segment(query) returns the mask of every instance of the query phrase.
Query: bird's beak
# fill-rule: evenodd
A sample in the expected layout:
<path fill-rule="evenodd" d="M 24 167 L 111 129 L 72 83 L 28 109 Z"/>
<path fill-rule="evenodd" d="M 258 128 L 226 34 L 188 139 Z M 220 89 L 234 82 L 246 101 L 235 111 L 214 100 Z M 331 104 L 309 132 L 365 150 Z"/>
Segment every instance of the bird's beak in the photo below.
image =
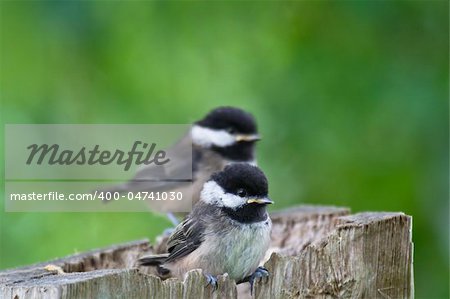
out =
<path fill-rule="evenodd" d="M 254 134 L 248 135 L 240 134 L 242 135 L 236 135 L 235 140 L 238 142 L 244 141 L 247 142 L 255 141 L 259 141 L 261 138 L 258 134 Z"/>
<path fill-rule="evenodd" d="M 255 203 L 260 204 L 273 204 L 274 202 L 268 198 L 262 198 L 260 199 L 249 199 L 247 200 L 247 204 Z"/>

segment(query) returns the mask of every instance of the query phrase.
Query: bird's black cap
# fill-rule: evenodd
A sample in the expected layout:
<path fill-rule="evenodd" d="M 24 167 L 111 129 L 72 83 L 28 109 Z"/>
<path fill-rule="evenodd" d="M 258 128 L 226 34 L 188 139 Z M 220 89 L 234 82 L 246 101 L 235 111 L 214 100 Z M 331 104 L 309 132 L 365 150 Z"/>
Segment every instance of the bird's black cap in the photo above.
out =
<path fill-rule="evenodd" d="M 265 175 L 258 167 L 245 163 L 235 163 L 225 167 L 223 171 L 213 174 L 211 180 L 217 182 L 226 192 L 242 196 L 253 197 L 265 197 L 268 193 L 268 182 Z"/>
<path fill-rule="evenodd" d="M 256 122 L 253 116 L 249 113 L 238 108 L 232 107 L 220 107 L 213 110 L 209 113 L 201 120 L 197 122 L 198 125 L 209 128 L 213 129 L 230 131 L 230 133 L 251 134 L 257 134 L 257 127 Z"/>

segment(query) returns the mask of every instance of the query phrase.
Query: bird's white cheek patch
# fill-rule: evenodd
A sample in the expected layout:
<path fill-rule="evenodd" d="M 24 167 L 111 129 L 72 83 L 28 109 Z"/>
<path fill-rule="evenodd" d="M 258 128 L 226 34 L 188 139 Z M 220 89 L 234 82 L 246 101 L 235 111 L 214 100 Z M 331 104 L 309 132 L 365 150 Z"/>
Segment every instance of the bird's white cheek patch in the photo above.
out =
<path fill-rule="evenodd" d="M 222 187 L 220 187 L 217 183 L 213 181 L 208 181 L 204 186 L 201 193 L 201 198 L 204 202 L 222 207 L 235 208 L 243 204 L 243 198 L 232 194 L 226 193 L 225 192 Z"/>
<path fill-rule="evenodd" d="M 224 196 L 222 198 L 223 206 L 230 208 L 236 208 L 244 204 L 243 198 L 240 197 L 236 195 L 231 194 L 227 193 L 229 194 L 224 194 Z"/>
<path fill-rule="evenodd" d="M 202 200 L 207 203 L 212 204 L 218 205 L 220 201 L 220 198 L 223 197 L 224 193 L 225 193 L 223 189 L 215 182 L 214 181 L 210 181 L 205 183 L 200 195 Z"/>
<path fill-rule="evenodd" d="M 197 125 L 194 125 L 191 130 L 191 136 L 194 144 L 205 147 L 211 147 L 212 145 L 220 147 L 224 147 L 232 145 L 235 141 L 235 137 L 227 132 L 223 130 L 215 130 L 207 128 L 202 127 Z"/>

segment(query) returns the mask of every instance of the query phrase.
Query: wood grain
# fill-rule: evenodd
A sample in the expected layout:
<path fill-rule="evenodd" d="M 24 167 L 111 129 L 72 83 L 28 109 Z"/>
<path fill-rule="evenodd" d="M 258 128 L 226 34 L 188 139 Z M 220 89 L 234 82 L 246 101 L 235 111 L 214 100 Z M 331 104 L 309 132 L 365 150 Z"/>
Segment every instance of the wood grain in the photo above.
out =
<path fill-rule="evenodd" d="M 265 266 L 269 269 L 271 276 L 266 280 L 255 283 L 252 298 L 413 298 L 412 222 L 411 217 L 400 213 L 381 212 L 358 213 L 351 216 L 348 209 L 335 207 L 300 206 L 271 214 L 273 222 L 272 245 L 267 255 Z M 219 288 L 214 292 L 211 287 L 205 287 L 206 281 L 200 269 L 190 271 L 183 281 L 173 278 L 163 280 L 150 268 L 135 267 L 137 258 L 144 253 L 160 251 L 164 249 L 164 238 L 160 238 L 157 244 L 153 247 L 145 240 L 116 245 L 46 262 L 0 272 L 0 298 L 149 298 L 166 299 L 191 298 L 195 299 L 210 298 L 251 298 L 248 284 L 237 285 L 225 275 L 219 277 Z"/>

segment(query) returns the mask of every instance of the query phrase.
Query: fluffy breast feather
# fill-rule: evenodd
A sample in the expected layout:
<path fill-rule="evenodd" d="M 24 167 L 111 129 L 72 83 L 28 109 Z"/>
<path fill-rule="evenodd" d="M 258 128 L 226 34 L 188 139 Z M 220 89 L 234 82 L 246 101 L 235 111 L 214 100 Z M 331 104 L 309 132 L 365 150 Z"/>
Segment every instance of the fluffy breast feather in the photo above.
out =
<path fill-rule="evenodd" d="M 271 221 L 269 217 L 264 221 L 247 224 L 238 223 L 230 219 L 223 219 L 223 221 L 215 221 L 215 224 L 208 226 L 205 232 L 205 238 L 202 244 L 194 251 L 187 256 L 165 266 L 171 270 L 173 274 L 181 278 L 187 271 L 198 268 L 203 269 L 204 273 L 215 275 L 220 275 L 226 273 L 234 280 L 238 281 L 252 274 L 258 266 L 265 254 L 269 246 L 271 229 Z"/>

